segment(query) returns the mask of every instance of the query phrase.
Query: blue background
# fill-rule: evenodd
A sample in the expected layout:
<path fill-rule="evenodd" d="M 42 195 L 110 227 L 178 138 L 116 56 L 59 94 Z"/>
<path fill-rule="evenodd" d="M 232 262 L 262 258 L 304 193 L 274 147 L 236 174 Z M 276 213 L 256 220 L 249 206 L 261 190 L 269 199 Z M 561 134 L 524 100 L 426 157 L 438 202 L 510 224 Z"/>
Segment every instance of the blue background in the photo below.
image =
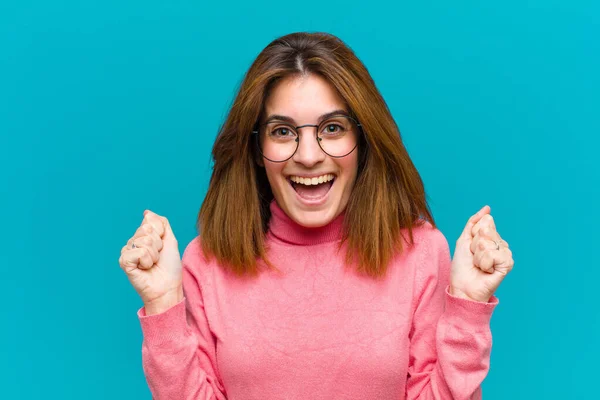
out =
<path fill-rule="evenodd" d="M 452 247 L 469 216 L 488 203 L 501 234 L 510 244 L 517 264 L 497 292 L 500 302 L 492 321 L 494 340 L 490 373 L 483 384 L 484 399 L 586 399 L 597 393 L 600 321 L 597 303 L 600 184 L 597 154 L 600 130 L 600 5 L 591 1 L 514 0 L 501 2 L 460 1 L 385 2 L 310 1 L 287 3 L 168 1 L 19 1 L 0 2 L 0 133 L 2 282 L 0 381 L 3 399 L 150 399 L 141 364 L 141 332 L 136 314 L 141 302 L 117 263 L 121 248 L 140 223 L 146 207 L 169 218 L 182 248 L 196 235 L 195 220 L 210 178 L 210 148 L 241 80 L 254 57 L 274 38 L 295 31 L 328 31 L 341 37 L 367 65 L 400 127 L 405 143 L 426 184 L 434 216 Z"/>

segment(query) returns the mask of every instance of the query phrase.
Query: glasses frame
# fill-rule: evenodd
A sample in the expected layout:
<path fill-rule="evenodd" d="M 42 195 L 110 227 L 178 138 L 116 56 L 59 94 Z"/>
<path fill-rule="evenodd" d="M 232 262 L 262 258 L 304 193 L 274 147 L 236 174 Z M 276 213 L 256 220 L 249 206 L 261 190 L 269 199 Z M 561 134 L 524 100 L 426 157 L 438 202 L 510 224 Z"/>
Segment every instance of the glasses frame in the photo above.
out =
<path fill-rule="evenodd" d="M 353 152 L 358 146 L 359 141 L 358 136 L 355 146 L 347 154 L 340 156 L 335 156 L 326 152 L 321 145 L 322 138 L 318 137 L 318 129 L 321 124 L 328 121 L 329 118 L 340 117 L 344 117 L 349 119 L 354 122 L 359 129 L 358 134 L 363 135 L 362 125 L 354 118 L 348 115 L 342 114 L 331 115 L 328 119 L 317 125 L 311 124 L 296 126 L 289 125 L 298 133 L 299 128 L 312 127 L 316 128 L 314 136 L 321 150 L 327 155 L 334 158 L 342 158 L 347 156 Z M 278 161 L 270 159 L 262 153 L 260 145 L 260 128 L 272 123 L 274 122 L 269 122 L 258 125 L 257 129 L 253 130 L 252 134 L 256 139 L 256 146 L 262 157 L 272 162 L 277 163 L 285 162 L 292 158 L 296 153 L 299 147 L 300 134 L 295 139 L 296 147 L 291 156 L 284 160 Z"/>

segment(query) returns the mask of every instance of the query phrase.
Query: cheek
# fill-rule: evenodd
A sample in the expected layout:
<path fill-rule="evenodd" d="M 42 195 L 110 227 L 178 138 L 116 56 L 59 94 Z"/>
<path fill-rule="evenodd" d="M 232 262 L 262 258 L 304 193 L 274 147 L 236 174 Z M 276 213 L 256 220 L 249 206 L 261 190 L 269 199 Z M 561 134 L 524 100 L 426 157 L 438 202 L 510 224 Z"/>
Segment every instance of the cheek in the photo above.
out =
<path fill-rule="evenodd" d="M 356 151 L 344 158 L 338 160 L 338 164 L 340 168 L 343 172 L 347 181 L 346 185 L 349 186 L 345 189 L 351 190 L 354 184 L 357 175 L 358 167 L 358 156 Z"/>
<path fill-rule="evenodd" d="M 285 163 L 272 163 L 267 161 L 264 165 L 268 180 L 270 184 L 273 191 L 277 191 L 279 186 L 283 183 L 284 178 L 282 174 L 283 169 Z"/>

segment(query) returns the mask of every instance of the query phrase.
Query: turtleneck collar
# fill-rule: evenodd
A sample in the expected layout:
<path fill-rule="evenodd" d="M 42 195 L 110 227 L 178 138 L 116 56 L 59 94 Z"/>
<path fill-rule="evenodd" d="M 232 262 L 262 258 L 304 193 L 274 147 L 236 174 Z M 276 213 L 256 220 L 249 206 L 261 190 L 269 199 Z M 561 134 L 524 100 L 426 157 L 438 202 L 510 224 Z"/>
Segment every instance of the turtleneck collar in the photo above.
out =
<path fill-rule="evenodd" d="M 303 227 L 291 219 L 280 207 L 274 199 L 270 204 L 271 218 L 269 224 L 269 232 L 278 239 L 285 242 L 298 245 L 312 245 L 336 241 L 341 239 L 345 212 L 343 212 L 335 218 L 328 224 L 322 227 L 310 228 Z"/>

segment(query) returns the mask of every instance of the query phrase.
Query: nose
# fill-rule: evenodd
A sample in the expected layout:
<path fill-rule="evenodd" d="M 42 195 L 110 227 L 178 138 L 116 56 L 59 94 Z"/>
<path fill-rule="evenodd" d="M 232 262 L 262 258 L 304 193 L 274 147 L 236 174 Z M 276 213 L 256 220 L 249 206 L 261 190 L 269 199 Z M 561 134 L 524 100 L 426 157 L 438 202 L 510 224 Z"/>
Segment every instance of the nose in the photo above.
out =
<path fill-rule="evenodd" d="M 314 126 L 305 126 L 298 129 L 299 135 L 299 141 L 298 148 L 293 157 L 294 161 L 303 165 L 308 168 L 310 168 L 319 163 L 325 160 L 326 155 L 322 150 L 317 142 L 317 139 Z"/>

